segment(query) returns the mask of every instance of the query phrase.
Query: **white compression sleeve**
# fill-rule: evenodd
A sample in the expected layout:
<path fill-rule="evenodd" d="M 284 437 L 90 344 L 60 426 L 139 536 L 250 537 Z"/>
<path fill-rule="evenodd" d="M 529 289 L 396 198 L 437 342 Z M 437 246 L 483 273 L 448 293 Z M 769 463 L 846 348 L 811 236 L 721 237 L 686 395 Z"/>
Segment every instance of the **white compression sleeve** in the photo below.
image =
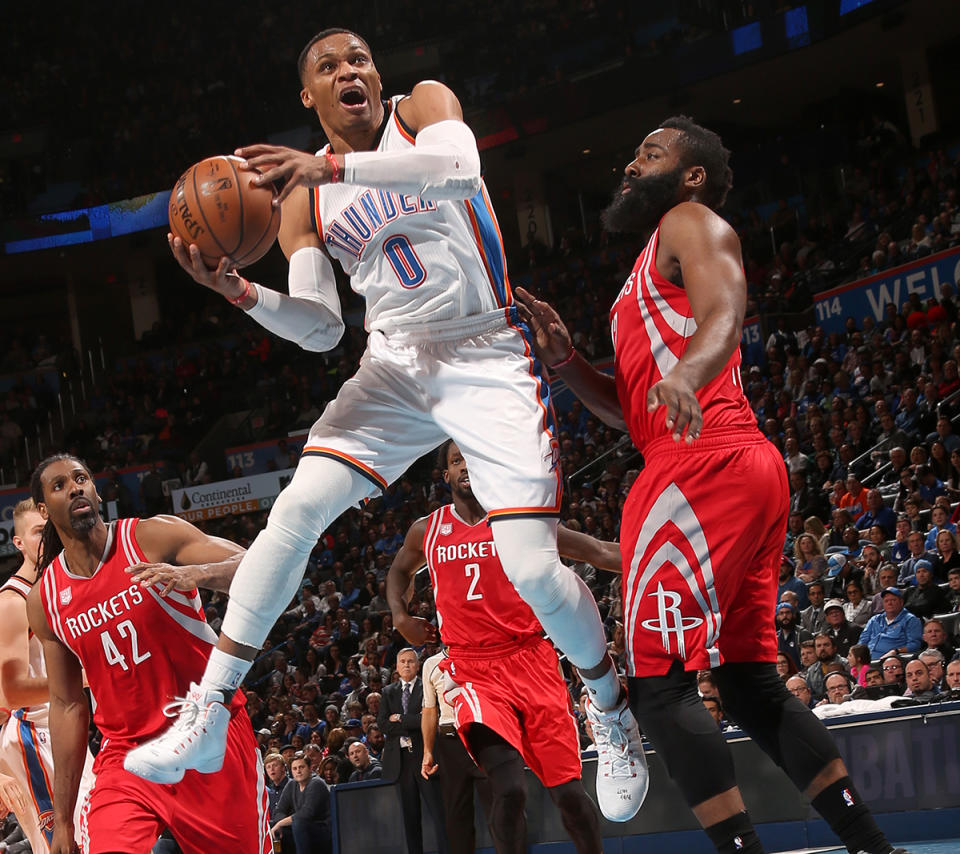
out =
<path fill-rule="evenodd" d="M 290 256 L 288 281 L 289 295 L 252 283 L 259 301 L 246 312 L 266 329 L 281 337 L 296 343 L 305 350 L 320 352 L 332 349 L 339 341 L 345 328 L 332 264 L 323 251 L 315 247 L 303 247 Z"/>
<path fill-rule="evenodd" d="M 349 152 L 344 155 L 344 167 L 342 181 L 346 183 L 388 190 L 432 200 L 458 200 L 472 198 L 480 189 L 480 160 L 475 137 L 469 127 L 461 121 L 450 119 L 429 125 L 418 132 L 414 148 L 400 151 L 380 152 Z"/>

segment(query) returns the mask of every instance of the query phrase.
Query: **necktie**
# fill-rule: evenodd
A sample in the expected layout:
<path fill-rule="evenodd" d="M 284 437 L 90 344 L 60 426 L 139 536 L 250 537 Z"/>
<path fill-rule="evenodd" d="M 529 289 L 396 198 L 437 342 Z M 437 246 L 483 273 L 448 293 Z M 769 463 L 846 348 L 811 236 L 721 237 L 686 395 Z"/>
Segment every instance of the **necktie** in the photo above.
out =
<path fill-rule="evenodd" d="M 402 694 L 402 708 L 403 714 L 407 714 L 410 699 L 411 683 L 405 683 Z"/>

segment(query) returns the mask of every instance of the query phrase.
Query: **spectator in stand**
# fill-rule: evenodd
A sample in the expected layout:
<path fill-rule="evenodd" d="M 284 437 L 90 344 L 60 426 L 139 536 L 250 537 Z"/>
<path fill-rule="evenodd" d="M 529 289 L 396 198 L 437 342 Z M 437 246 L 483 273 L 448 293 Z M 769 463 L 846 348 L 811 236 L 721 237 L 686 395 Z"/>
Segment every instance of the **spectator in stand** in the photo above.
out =
<path fill-rule="evenodd" d="M 922 637 L 924 650 L 935 650 L 940 652 L 948 662 L 957 653 L 954 647 L 950 642 L 942 622 L 938 619 L 930 619 L 924 624 Z"/>
<path fill-rule="evenodd" d="M 871 614 L 876 615 L 884 612 L 883 601 L 883 590 L 889 587 L 897 586 L 896 581 L 897 571 L 892 565 L 888 564 L 882 567 L 878 573 L 878 580 L 879 590 L 870 598 L 871 608 Z"/>
<path fill-rule="evenodd" d="M 850 669 L 851 677 L 859 686 L 867 686 L 867 675 L 871 667 L 870 654 L 868 647 L 862 644 L 855 644 L 849 649 L 848 661 L 850 665 Z M 881 681 L 883 674 L 879 674 Z"/>
<path fill-rule="evenodd" d="M 826 570 L 826 559 L 823 554 L 819 541 L 815 536 L 805 531 L 795 539 L 793 559 L 796 567 L 795 574 L 800 580 L 809 585 L 810 583 L 820 579 Z"/>
<path fill-rule="evenodd" d="M 916 471 L 917 488 L 916 493 L 924 508 L 930 508 L 935 506 L 937 498 L 946 495 L 946 488 L 943 482 L 937 478 L 934 472 L 929 465 L 920 465 Z"/>
<path fill-rule="evenodd" d="M 820 553 L 823 554 L 829 539 L 829 535 L 822 519 L 816 516 L 811 516 L 804 520 L 804 532 L 810 534 L 816 538 L 820 549 Z"/>
<path fill-rule="evenodd" d="M 926 663 L 918 658 L 907 663 L 904 676 L 906 687 L 904 696 L 923 701 L 931 701 L 938 692 L 934 689 Z"/>
<path fill-rule="evenodd" d="M 808 708 L 812 708 L 813 704 L 813 699 L 810 687 L 802 676 L 798 674 L 793 676 L 786 680 L 786 688 Z"/>
<path fill-rule="evenodd" d="M 895 513 L 884 504 L 881 494 L 878 489 L 869 489 L 866 495 L 866 511 L 856 521 L 856 527 L 863 532 L 876 525 L 882 529 L 886 539 L 890 539 L 894 536 L 897 517 Z"/>
<path fill-rule="evenodd" d="M 782 600 L 782 595 L 786 590 L 795 593 L 798 598 L 798 609 L 806 608 L 809 604 L 806 585 L 795 575 L 795 565 L 792 559 L 784 554 L 781 558 L 777 596 L 778 601 Z"/>
<path fill-rule="evenodd" d="M 799 669 L 801 665 L 800 652 L 801 641 L 812 640 L 812 634 L 798 625 L 797 616 L 797 608 L 788 602 L 782 602 L 777 605 L 776 614 L 778 645 L 778 650 L 790 656 Z"/>
<path fill-rule="evenodd" d="M 826 675 L 824 689 L 825 695 L 820 704 L 831 704 L 838 705 L 848 701 L 851 689 L 850 679 L 845 673 L 834 671 Z"/>
<path fill-rule="evenodd" d="M 904 678 L 904 666 L 903 661 L 897 654 L 890 654 L 881 664 L 881 668 L 883 675 L 883 684 L 889 686 L 896 686 L 897 694 L 902 694 L 905 689 Z"/>
<path fill-rule="evenodd" d="M 870 600 L 865 597 L 862 585 L 857 579 L 851 579 L 845 586 L 846 601 L 841 603 L 845 618 L 848 624 L 855 626 L 862 630 L 873 614 L 872 606 Z M 891 584 L 895 584 L 895 573 L 891 573 L 887 576 Z M 878 579 L 878 583 L 882 584 L 882 580 Z"/>
<path fill-rule="evenodd" d="M 946 530 L 956 534 L 956 525 L 948 521 L 948 513 L 946 509 L 942 507 L 934 506 L 931 511 L 931 519 L 932 525 L 926 535 L 925 546 L 927 550 L 935 550 L 937 537 L 940 531 Z"/>
<path fill-rule="evenodd" d="M 894 541 L 890 554 L 891 561 L 898 565 L 910 556 L 910 551 L 908 543 L 908 537 L 912 530 L 910 519 L 904 513 L 897 517 Z"/>
<path fill-rule="evenodd" d="M 919 531 L 912 531 L 907 538 L 907 544 L 909 551 L 909 556 L 900 563 L 897 583 L 904 586 L 914 583 L 914 579 L 916 564 L 920 561 L 926 562 L 932 567 L 937 556 L 927 551 L 925 543 L 925 535 Z"/>
<path fill-rule="evenodd" d="M 803 534 L 804 514 L 799 511 L 789 511 L 787 530 L 783 551 L 784 554 L 788 554 L 793 551 L 796 538 Z"/>
<path fill-rule="evenodd" d="M 825 625 L 822 631 L 833 638 L 839 656 L 845 657 L 850 649 L 858 640 L 862 632 L 862 627 L 849 623 L 846 618 L 842 602 L 838 599 L 831 599 L 824 605 L 825 619 Z M 852 581 L 849 585 L 854 585 L 858 582 Z"/>
<path fill-rule="evenodd" d="M 846 494 L 841 498 L 838 507 L 847 509 L 855 524 L 867 510 L 867 495 L 868 491 L 862 484 L 858 476 L 852 472 L 846 476 Z"/>
<path fill-rule="evenodd" d="M 960 450 L 960 436 L 954 432 L 950 419 L 946 415 L 941 415 L 936 422 L 936 432 L 927 438 L 928 442 L 938 441 L 942 442 L 947 451 L 951 453 L 956 450 Z M 956 375 L 956 363 L 953 361 L 953 371 Z"/>
<path fill-rule="evenodd" d="M 814 700 L 818 702 L 823 699 L 826 693 L 825 680 L 828 674 L 835 671 L 838 664 L 844 671 L 848 670 L 847 660 L 838 655 L 834 640 L 829 634 L 823 633 L 817 635 L 814 639 L 817 660 L 810 665 L 802 674 L 810 687 Z"/>
<path fill-rule="evenodd" d="M 350 775 L 349 782 L 357 782 L 374 779 L 380 779 L 382 775 L 382 767 L 380 762 L 371 758 L 366 745 L 360 741 L 355 741 L 348 747 L 348 757 L 355 770 Z"/>
<path fill-rule="evenodd" d="M 800 625 L 814 636 L 822 630 L 825 621 L 824 614 L 824 607 L 825 593 L 823 583 L 816 581 L 807 585 L 808 598 L 811 605 L 800 612 Z"/>
<path fill-rule="evenodd" d="M 949 605 L 948 610 L 953 611 L 960 610 L 960 567 L 950 569 L 947 576 L 948 588 L 947 593 Z"/>
<path fill-rule="evenodd" d="M 334 756 L 327 756 L 321 761 L 320 768 L 320 777 L 326 784 L 329 788 L 340 783 L 339 776 L 339 760 Z"/>
<path fill-rule="evenodd" d="M 792 657 L 785 653 L 778 651 L 776 664 L 778 675 L 785 681 L 791 676 L 795 675 L 798 671 L 797 666 Z"/>
<path fill-rule="evenodd" d="M 817 656 L 815 642 L 812 638 L 801 641 L 800 650 L 800 672 L 805 671 L 817 661 Z"/>
<path fill-rule="evenodd" d="M 936 559 L 932 568 L 934 576 L 937 581 L 948 581 L 950 569 L 960 568 L 960 555 L 957 548 L 957 537 L 955 533 L 945 529 L 938 532 L 936 539 Z"/>
<path fill-rule="evenodd" d="M 919 660 L 926 664 L 934 691 L 939 692 L 944 688 L 943 681 L 945 674 L 945 657 L 941 652 L 935 649 L 929 649 L 921 652 L 918 657 Z"/>
<path fill-rule="evenodd" d="M 946 673 L 944 681 L 946 690 L 952 692 L 960 692 L 960 659 L 956 659 L 948 662 L 946 669 Z"/>
<path fill-rule="evenodd" d="M 328 854 L 331 850 L 329 791 L 326 782 L 313 776 L 308 761 L 302 753 L 297 753 L 291 763 L 292 783 L 285 787 L 276 810 L 277 820 L 271 827 L 271 833 L 275 839 L 282 837 L 283 828 L 290 827 L 296 851 L 307 851 Z"/>
<path fill-rule="evenodd" d="M 263 763 L 267 778 L 266 785 L 269 807 L 269 818 L 271 825 L 278 821 L 276 811 L 281 795 L 288 784 L 293 782 L 287 772 L 287 767 L 282 757 L 276 753 L 271 753 L 264 757 Z"/>
<path fill-rule="evenodd" d="M 922 620 L 926 620 L 937 614 L 942 614 L 948 610 L 948 598 L 946 593 L 934 580 L 933 569 L 919 561 L 915 572 L 916 586 L 907 588 L 904 595 L 904 607 Z M 954 537 L 947 532 L 942 532 L 943 537 Z"/>
<path fill-rule="evenodd" d="M 922 623 L 916 616 L 904 609 L 903 593 L 897 587 L 887 587 L 881 591 L 884 612 L 871 618 L 860 637 L 860 641 L 869 647 L 872 659 L 883 658 L 900 653 L 914 653 L 920 650 L 922 631 Z"/>

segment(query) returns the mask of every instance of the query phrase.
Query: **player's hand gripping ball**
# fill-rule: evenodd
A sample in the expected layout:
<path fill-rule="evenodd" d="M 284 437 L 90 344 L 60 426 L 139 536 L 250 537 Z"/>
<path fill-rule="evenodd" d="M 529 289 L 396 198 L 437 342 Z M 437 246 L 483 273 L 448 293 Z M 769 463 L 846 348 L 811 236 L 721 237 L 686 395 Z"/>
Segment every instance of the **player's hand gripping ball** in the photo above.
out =
<path fill-rule="evenodd" d="M 272 204 L 277 192 L 271 184 L 258 185 L 253 181 L 257 173 L 239 170 L 240 158 L 229 156 L 215 156 L 203 160 L 189 168 L 178 180 L 171 194 L 169 205 L 169 223 L 172 234 L 181 238 L 185 245 L 197 244 L 206 267 L 215 270 L 222 256 L 228 257 L 234 267 L 241 268 L 254 263 L 268 251 L 277 237 L 280 224 L 280 209 Z"/>

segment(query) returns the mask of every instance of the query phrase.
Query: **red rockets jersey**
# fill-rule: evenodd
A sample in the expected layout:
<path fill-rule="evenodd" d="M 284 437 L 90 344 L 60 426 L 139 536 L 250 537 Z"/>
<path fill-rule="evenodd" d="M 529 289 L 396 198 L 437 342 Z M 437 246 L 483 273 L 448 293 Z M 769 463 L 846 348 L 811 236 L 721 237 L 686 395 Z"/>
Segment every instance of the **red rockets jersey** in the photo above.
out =
<path fill-rule="evenodd" d="M 617 390 L 631 438 L 640 451 L 653 441 L 671 436 L 665 425 L 665 408 L 661 406 L 652 413 L 647 411 L 646 396 L 651 387 L 669 373 L 683 355 L 697 327 L 686 291 L 664 278 L 655 267 L 659 228 L 653 234 L 638 259 L 611 310 L 610 319 L 615 356 L 615 374 Z M 705 419 L 702 433 L 758 432 L 755 418 L 743 392 L 740 374 L 740 351 L 736 348 L 719 374 L 696 393 Z"/>
<path fill-rule="evenodd" d="M 191 681 L 199 682 L 216 636 L 205 620 L 198 592 L 171 591 L 165 598 L 159 595 L 164 585 L 156 584 L 143 589 L 125 570 L 138 562 L 148 562 L 136 541 L 137 519 L 124 519 L 108 524 L 108 536 L 103 558 L 90 578 L 71 573 L 62 552 L 44 572 L 40 581 L 42 603 L 51 630 L 77 657 L 85 669 L 94 703 L 94 720 L 104 736 L 103 745 L 126 748 L 146 740 L 170 726 L 162 711 L 165 705 L 187 694 Z M 243 692 L 234 693 L 233 713 Z"/>
<path fill-rule="evenodd" d="M 471 527 L 455 513 L 452 505 L 446 505 L 429 515 L 424 542 L 424 550 L 433 585 L 441 637 L 453 652 L 482 653 L 483 649 L 519 645 L 534 636 L 542 636 L 543 630 L 529 606 L 522 600 L 505 574 L 496 551 L 490 526 L 485 518 Z"/>

